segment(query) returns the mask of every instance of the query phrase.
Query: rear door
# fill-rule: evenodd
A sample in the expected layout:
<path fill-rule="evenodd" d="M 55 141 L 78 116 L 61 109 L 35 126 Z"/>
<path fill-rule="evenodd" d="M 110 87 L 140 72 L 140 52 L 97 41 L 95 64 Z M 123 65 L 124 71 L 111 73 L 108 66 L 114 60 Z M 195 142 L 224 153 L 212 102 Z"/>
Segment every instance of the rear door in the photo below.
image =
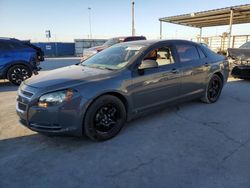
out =
<path fill-rule="evenodd" d="M 177 53 L 179 58 L 180 68 L 179 68 L 182 73 L 181 84 L 181 94 L 182 96 L 186 96 L 203 92 L 205 88 L 206 84 L 206 79 L 208 75 L 209 67 L 210 65 L 207 57 L 199 46 L 194 44 L 188 43 L 181 43 L 175 45 Z"/>
<path fill-rule="evenodd" d="M 32 52 L 33 53 L 35 54 L 35 51 L 29 47 L 17 42 L 9 40 L 10 41 L 6 40 L 5 41 L 1 41 L 0 50 L 1 50 L 0 55 L 0 66 L 7 65 L 9 66 L 14 62 L 24 61 L 29 62 L 31 57 Z"/>

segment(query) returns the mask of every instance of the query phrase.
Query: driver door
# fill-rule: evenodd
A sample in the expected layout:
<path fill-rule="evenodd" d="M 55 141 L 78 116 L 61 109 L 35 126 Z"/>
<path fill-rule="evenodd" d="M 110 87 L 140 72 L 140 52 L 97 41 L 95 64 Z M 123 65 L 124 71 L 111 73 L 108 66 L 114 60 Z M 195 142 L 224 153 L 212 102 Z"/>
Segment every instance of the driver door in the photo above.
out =
<path fill-rule="evenodd" d="M 132 82 L 133 88 L 133 92 L 132 96 L 133 100 L 134 108 L 137 112 L 145 110 L 151 107 L 154 107 L 164 103 L 169 102 L 177 98 L 180 94 L 180 73 L 178 70 L 178 62 L 177 64 L 175 58 L 173 55 L 171 46 L 167 45 L 164 45 L 157 48 L 152 49 L 148 52 L 146 56 L 141 59 L 144 60 L 153 50 L 157 50 L 157 54 L 156 61 L 159 67 L 149 68 L 141 70 L 138 68 L 133 76 Z"/>

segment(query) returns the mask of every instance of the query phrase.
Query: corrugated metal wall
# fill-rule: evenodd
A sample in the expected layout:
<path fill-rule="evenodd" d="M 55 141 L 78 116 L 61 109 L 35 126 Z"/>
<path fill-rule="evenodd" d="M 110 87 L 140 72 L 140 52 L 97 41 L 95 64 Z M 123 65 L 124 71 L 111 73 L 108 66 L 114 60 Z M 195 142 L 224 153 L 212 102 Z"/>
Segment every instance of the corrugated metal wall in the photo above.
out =
<path fill-rule="evenodd" d="M 83 50 L 89 48 L 96 46 L 97 46 L 101 45 L 107 41 L 108 40 L 102 39 L 76 39 L 74 40 L 75 42 L 75 55 L 78 56 L 82 56 Z"/>
<path fill-rule="evenodd" d="M 210 48 L 216 52 L 221 51 L 226 51 L 228 46 L 227 47 L 228 41 L 228 37 L 218 36 L 212 36 L 210 37 L 202 37 L 202 42 L 207 43 Z M 230 46 L 232 48 L 237 48 L 244 44 L 245 42 L 250 41 L 250 35 L 234 35 L 233 37 L 232 35 L 230 41 L 231 39 Z M 191 40 L 196 41 L 198 42 L 200 40 L 197 38 Z"/>
<path fill-rule="evenodd" d="M 75 54 L 75 43 L 71 43 L 57 42 L 58 43 L 53 42 L 49 42 L 43 43 L 44 42 L 40 42 L 38 43 L 31 43 L 33 44 L 38 47 L 39 47 L 44 51 L 45 57 L 50 57 L 67 56 L 74 56 Z"/>

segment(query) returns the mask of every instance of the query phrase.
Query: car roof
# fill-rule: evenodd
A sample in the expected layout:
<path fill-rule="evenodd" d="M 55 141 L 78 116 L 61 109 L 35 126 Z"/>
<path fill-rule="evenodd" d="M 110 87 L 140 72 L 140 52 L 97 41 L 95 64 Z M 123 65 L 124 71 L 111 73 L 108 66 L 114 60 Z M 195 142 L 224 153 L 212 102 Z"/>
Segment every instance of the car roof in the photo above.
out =
<path fill-rule="evenodd" d="M 5 41 L 10 41 L 21 42 L 19 40 L 14 38 L 0 37 L 0 40 Z"/>
<path fill-rule="evenodd" d="M 141 37 L 142 38 L 147 38 L 144 36 L 121 36 L 117 37 L 110 38 L 112 39 L 120 39 L 133 38 Z"/>

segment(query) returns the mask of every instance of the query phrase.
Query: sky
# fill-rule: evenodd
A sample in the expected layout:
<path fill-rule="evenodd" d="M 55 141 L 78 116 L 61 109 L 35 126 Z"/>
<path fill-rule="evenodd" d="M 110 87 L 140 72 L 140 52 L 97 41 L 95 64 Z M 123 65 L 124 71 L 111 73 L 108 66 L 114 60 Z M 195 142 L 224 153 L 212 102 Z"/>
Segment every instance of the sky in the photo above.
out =
<path fill-rule="evenodd" d="M 40 42 L 47 41 L 45 34 L 45 30 L 51 30 L 51 37 L 50 41 L 63 42 L 72 42 L 74 39 L 89 38 L 90 33 L 89 18 L 89 12 L 88 7 L 91 7 L 91 18 L 92 38 L 102 38 L 106 39 L 111 37 L 131 35 L 131 0 L 0 0 L 0 37 L 13 37 L 24 40 L 30 39 L 33 42 Z M 249 4 L 250 0 L 211 0 L 207 1 L 199 0 L 170 0 L 135 0 L 135 25 L 136 35 L 143 35 L 150 39 L 155 39 L 159 38 L 159 23 L 158 19 L 162 17 L 171 16 L 188 13 L 244 4 Z M 195 28 L 176 25 L 175 24 L 163 23 L 163 38 L 177 38 L 188 39 L 195 38 L 199 33 L 199 29 Z M 224 32 L 228 32 L 228 26 L 222 26 L 218 27 L 203 28 L 203 36 L 211 36 L 220 35 Z M 250 24 L 233 25 L 232 34 L 250 34 Z"/>

